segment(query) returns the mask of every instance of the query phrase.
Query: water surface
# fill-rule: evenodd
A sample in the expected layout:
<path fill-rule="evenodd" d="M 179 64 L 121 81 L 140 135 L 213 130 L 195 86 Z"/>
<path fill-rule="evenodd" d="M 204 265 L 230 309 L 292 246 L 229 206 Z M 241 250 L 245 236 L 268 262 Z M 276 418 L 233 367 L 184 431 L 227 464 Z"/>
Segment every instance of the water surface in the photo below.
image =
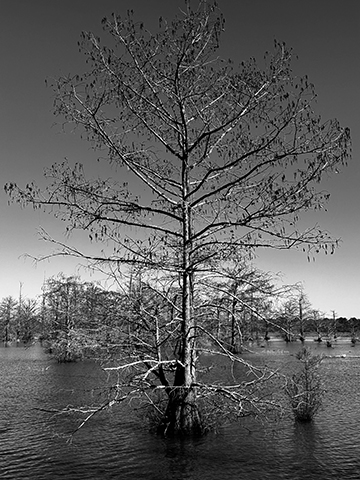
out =
<path fill-rule="evenodd" d="M 68 444 L 66 435 L 79 424 L 74 416 L 55 415 L 55 411 L 68 405 L 75 407 L 101 401 L 107 377 L 98 365 L 90 361 L 73 364 L 58 364 L 45 355 L 39 344 L 27 349 L 19 347 L 0 348 L 0 479 L 30 479 L 43 480 L 63 478 L 69 480 L 86 479 L 209 480 L 244 479 L 248 480 L 271 479 L 358 479 L 360 468 L 360 431 L 358 424 L 360 409 L 359 383 L 360 377 L 360 346 L 352 347 L 348 339 L 339 339 L 332 349 L 311 342 L 311 347 L 328 356 L 321 366 L 327 391 L 323 409 L 312 424 L 296 425 L 290 416 L 278 423 L 265 426 L 248 421 L 222 427 L 219 432 L 196 440 L 179 440 L 163 439 L 149 433 L 137 416 L 125 405 L 100 414 L 76 434 L 72 443 Z M 255 354 L 248 354 L 249 359 L 256 357 L 256 361 L 264 361 L 285 372 L 294 364 L 296 351 L 300 348 L 300 344 L 287 345 L 279 340 L 260 345 L 251 345 Z"/>

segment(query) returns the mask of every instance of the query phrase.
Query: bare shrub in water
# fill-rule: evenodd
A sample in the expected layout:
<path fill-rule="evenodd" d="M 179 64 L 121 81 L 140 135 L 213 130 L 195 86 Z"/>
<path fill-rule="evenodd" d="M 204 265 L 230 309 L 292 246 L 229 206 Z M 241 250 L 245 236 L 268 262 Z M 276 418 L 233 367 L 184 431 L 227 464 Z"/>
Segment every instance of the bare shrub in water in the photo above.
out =
<path fill-rule="evenodd" d="M 301 422 L 308 422 L 312 420 L 321 407 L 324 390 L 318 368 L 322 361 L 322 356 L 313 354 L 310 348 L 304 347 L 298 353 L 296 358 L 302 362 L 302 367 L 300 372 L 296 373 L 288 380 L 285 388 L 285 392 L 289 399 L 294 416 L 296 421 Z"/>

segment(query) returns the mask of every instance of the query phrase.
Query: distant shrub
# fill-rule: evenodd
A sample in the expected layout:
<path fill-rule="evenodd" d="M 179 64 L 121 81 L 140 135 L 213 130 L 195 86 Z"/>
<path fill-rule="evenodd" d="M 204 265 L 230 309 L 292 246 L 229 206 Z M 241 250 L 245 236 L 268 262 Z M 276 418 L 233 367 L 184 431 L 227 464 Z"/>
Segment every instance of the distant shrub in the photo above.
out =
<path fill-rule="evenodd" d="M 57 335 L 47 339 L 44 344 L 45 348 L 45 352 L 48 353 L 60 363 L 75 362 L 83 358 L 83 345 L 81 341 L 81 337 L 78 336 L 75 331 L 70 330 L 68 333 L 64 332 L 57 332 Z"/>
<path fill-rule="evenodd" d="M 292 410 L 296 421 L 301 422 L 308 422 L 312 420 L 321 407 L 324 390 L 318 368 L 322 361 L 322 357 L 312 353 L 310 348 L 304 347 L 297 353 L 297 358 L 302 364 L 301 370 L 288 379 L 285 388 L 285 392 L 289 399 Z"/>

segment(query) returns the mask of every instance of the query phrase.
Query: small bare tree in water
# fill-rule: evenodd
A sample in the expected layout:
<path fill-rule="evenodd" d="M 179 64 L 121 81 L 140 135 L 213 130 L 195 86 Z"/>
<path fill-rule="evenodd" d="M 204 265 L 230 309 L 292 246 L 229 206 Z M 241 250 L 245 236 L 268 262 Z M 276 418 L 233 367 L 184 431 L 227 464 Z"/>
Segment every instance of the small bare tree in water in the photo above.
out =
<path fill-rule="evenodd" d="M 146 285 L 166 302 L 158 310 L 141 305 L 142 313 L 131 327 L 130 336 L 137 340 L 132 351 L 126 350 L 114 370 L 129 373 L 128 391 L 123 392 L 124 379 L 116 384 L 114 402 L 140 394 L 146 399 L 155 391 L 165 393 L 168 405 L 161 414 L 160 431 L 167 434 L 195 435 L 204 431 L 200 405 L 210 399 L 224 398 L 235 416 L 260 413 L 272 403 L 259 392 L 259 387 L 272 377 L 272 372 L 252 368 L 252 378 L 223 385 L 200 382 L 197 374 L 199 350 L 204 338 L 217 353 L 250 368 L 241 357 L 231 354 L 199 320 L 203 279 L 225 261 L 253 255 L 256 248 L 333 250 L 337 243 L 316 227 L 300 231 L 296 225 L 301 211 L 322 208 L 329 195 L 316 188 L 324 174 L 328 175 L 347 160 L 350 140 L 348 129 L 342 129 L 336 120 L 323 122 L 313 111 L 314 89 L 307 79 L 294 77 L 291 70 L 292 53 L 282 44 L 276 44 L 272 55 L 267 55 L 261 68 L 253 59 L 238 66 L 218 58 L 218 51 L 224 20 L 216 5 L 202 0 L 194 11 L 186 0 L 185 9 L 171 24 L 161 19 L 158 33 L 152 34 L 129 13 L 124 18 L 116 15 L 102 23 L 110 45 L 105 47 L 93 33 L 83 33 L 81 46 L 87 58 L 88 70 L 81 76 L 60 78 L 55 85 L 55 112 L 80 131 L 106 158 L 112 168 L 112 178 L 88 180 L 80 164 L 72 168 L 66 163 L 54 165 L 45 173 L 50 185 L 43 191 L 31 183 L 23 190 L 9 183 L 5 190 L 19 203 L 51 210 L 66 223 L 68 232 L 78 229 L 86 231 L 91 241 L 103 243 L 97 257 L 60 243 L 63 255 L 76 255 L 91 260 L 103 268 L 126 272 L 129 266 L 146 273 Z"/>
<path fill-rule="evenodd" d="M 285 391 L 290 401 L 291 407 L 296 421 L 303 422 L 308 422 L 312 420 L 321 407 L 324 390 L 321 377 L 318 371 L 318 369 L 322 361 L 322 357 L 312 353 L 310 348 L 304 347 L 297 353 L 297 358 L 302 364 L 301 370 L 293 375 L 288 381 L 286 386 Z"/>

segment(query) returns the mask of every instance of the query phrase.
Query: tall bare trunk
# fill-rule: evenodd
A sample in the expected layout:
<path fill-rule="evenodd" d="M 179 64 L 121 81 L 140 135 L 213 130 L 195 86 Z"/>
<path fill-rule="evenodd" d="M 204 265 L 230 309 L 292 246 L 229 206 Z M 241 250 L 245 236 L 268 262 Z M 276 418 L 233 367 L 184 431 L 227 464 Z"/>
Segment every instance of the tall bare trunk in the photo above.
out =
<path fill-rule="evenodd" d="M 191 211 L 186 199 L 188 179 L 185 167 L 183 178 L 183 193 L 184 197 L 183 210 L 183 232 L 182 255 L 182 310 L 181 339 L 178 351 L 178 358 L 179 362 L 176 369 L 173 387 L 168 387 L 168 403 L 164 418 L 159 427 L 159 433 L 166 435 L 195 436 L 203 433 L 201 417 L 196 400 L 196 389 L 194 385 L 196 381 L 196 328 L 193 303 L 194 291 L 193 287 L 194 275 L 191 259 L 192 243 L 192 230 Z"/>

